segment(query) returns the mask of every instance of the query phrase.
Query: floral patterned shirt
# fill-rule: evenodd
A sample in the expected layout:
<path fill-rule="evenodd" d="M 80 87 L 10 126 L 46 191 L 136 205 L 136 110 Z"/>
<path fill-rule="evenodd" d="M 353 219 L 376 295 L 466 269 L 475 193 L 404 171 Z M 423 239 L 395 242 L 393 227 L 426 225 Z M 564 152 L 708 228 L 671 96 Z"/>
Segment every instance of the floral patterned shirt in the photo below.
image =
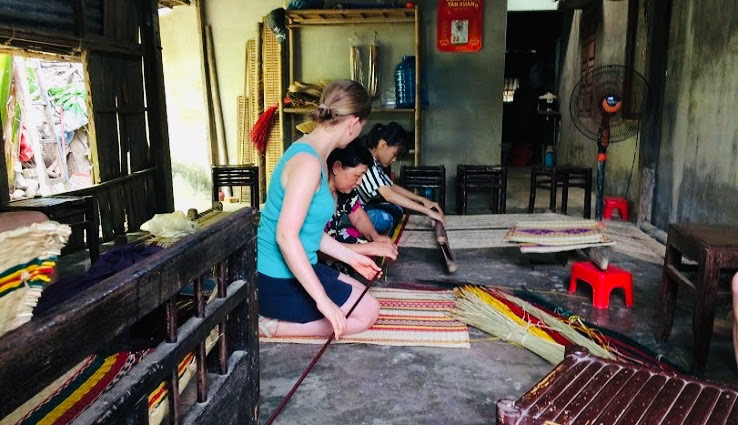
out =
<path fill-rule="evenodd" d="M 362 208 L 358 192 L 354 189 L 350 194 L 338 193 L 335 213 L 331 219 L 326 225 L 325 232 L 338 241 L 344 243 L 366 243 L 367 241 L 363 236 L 352 224 L 348 216 L 359 208 Z"/>

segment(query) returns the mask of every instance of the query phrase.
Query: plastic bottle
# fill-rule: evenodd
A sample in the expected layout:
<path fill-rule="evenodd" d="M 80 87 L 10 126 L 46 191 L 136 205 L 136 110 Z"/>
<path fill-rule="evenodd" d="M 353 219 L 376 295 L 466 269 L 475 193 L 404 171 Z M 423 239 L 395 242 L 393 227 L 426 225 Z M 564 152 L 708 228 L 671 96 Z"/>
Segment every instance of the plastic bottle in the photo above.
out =
<path fill-rule="evenodd" d="M 395 87 L 396 108 L 415 108 L 415 56 L 403 56 L 402 61 L 396 66 L 394 75 Z"/>

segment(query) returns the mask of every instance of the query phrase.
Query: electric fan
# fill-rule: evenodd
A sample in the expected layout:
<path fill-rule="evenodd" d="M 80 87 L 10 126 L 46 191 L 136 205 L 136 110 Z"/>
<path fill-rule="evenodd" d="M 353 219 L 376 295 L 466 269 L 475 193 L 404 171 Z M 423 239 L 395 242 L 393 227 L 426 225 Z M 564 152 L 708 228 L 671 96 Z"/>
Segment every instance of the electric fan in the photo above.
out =
<path fill-rule="evenodd" d="M 570 115 L 577 129 L 587 137 L 598 143 L 595 217 L 598 221 L 602 220 L 605 172 L 605 166 L 607 158 L 607 148 L 609 144 L 625 140 L 638 134 L 641 121 L 646 119 L 652 105 L 651 93 L 647 82 L 643 76 L 634 70 L 620 65 L 607 65 L 594 68 L 590 74 L 580 80 L 573 89 L 570 101 Z"/>

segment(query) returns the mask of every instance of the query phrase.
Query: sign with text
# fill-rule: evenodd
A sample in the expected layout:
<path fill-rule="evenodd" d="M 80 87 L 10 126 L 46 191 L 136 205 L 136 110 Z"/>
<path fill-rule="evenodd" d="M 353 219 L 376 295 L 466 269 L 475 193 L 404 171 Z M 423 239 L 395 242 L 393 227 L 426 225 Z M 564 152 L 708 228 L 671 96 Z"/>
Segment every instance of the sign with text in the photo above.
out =
<path fill-rule="evenodd" d="M 437 15 L 437 47 L 439 51 L 454 52 L 478 52 L 482 46 L 484 6 L 484 0 L 439 0 Z"/>

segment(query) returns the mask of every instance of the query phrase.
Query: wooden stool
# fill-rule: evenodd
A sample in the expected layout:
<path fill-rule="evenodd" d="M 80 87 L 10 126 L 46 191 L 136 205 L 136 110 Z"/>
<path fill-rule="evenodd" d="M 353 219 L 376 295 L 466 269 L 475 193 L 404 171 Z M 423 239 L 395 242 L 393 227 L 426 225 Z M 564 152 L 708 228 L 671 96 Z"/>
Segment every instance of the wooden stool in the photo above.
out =
<path fill-rule="evenodd" d="M 246 165 L 220 165 L 212 167 L 212 190 L 213 202 L 219 201 L 219 189 L 222 187 L 248 187 L 250 194 L 250 206 L 259 210 L 260 201 L 259 200 L 259 176 L 258 167 L 254 165 L 248 164 Z"/>
<path fill-rule="evenodd" d="M 632 273 L 611 265 L 607 266 L 607 270 L 601 270 L 590 261 L 584 261 L 580 262 L 575 262 L 572 266 L 569 289 L 569 293 L 575 293 L 578 279 L 588 284 L 592 287 L 593 301 L 594 308 L 608 308 L 610 295 L 612 290 L 618 288 L 622 288 L 624 292 L 626 307 L 633 307 Z"/>
<path fill-rule="evenodd" d="M 492 196 L 492 209 L 495 213 L 504 214 L 506 210 L 507 168 L 501 166 L 483 165 L 458 165 L 457 169 L 456 184 L 457 182 L 456 203 L 457 214 L 467 214 L 467 197 L 468 191 L 482 189 L 489 190 Z"/>
<path fill-rule="evenodd" d="M 85 241 L 80 244 L 80 248 L 88 247 L 91 264 L 99 259 L 99 238 L 98 211 L 95 199 L 91 196 L 53 196 L 47 197 L 25 199 L 14 201 L 0 205 L 0 212 L 25 210 L 38 211 L 46 215 L 50 220 L 69 225 L 72 229 L 72 234 L 69 245 L 62 250 L 63 255 L 75 247 L 74 241 Z"/>
<path fill-rule="evenodd" d="M 556 212 L 556 204 L 557 188 L 562 187 L 562 198 L 561 213 L 567 214 L 568 192 L 570 187 L 583 188 L 585 193 L 584 200 L 584 208 L 583 215 L 586 219 L 591 217 L 592 168 L 564 166 L 556 167 L 551 167 L 533 166 L 531 170 L 530 193 L 528 213 L 533 213 L 537 188 L 549 189 L 550 193 L 549 209 L 553 212 Z"/>
<path fill-rule="evenodd" d="M 662 341 L 668 339 L 672 327 L 678 287 L 682 285 L 695 292 L 693 322 L 693 349 L 692 370 L 696 373 L 703 373 L 705 366 L 712 334 L 715 308 L 717 304 L 731 301 L 731 290 L 719 290 L 718 281 L 721 269 L 738 269 L 738 226 L 730 226 L 691 224 L 671 224 L 669 228 L 661 284 L 661 309 L 662 325 L 659 337 Z M 696 282 L 691 281 L 684 271 L 690 267 L 682 265 L 682 255 L 698 262 Z"/>
<path fill-rule="evenodd" d="M 412 191 L 414 189 L 430 189 L 433 193 L 432 198 L 445 210 L 445 190 L 446 174 L 444 165 L 434 166 L 410 166 L 402 165 L 401 170 L 400 185 L 404 188 Z M 420 193 L 422 197 L 425 194 Z"/>

